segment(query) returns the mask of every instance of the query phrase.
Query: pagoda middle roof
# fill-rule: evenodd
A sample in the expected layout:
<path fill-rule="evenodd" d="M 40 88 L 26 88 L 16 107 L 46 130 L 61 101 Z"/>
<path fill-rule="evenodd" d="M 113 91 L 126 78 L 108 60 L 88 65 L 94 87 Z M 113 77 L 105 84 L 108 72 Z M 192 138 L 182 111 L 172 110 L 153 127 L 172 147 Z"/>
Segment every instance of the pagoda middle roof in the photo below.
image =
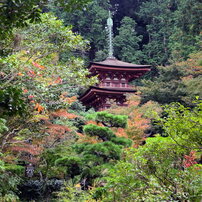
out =
<path fill-rule="evenodd" d="M 116 94 L 120 94 L 133 93 L 137 91 L 133 89 L 123 88 L 103 88 L 92 86 L 90 86 L 88 90 L 78 98 L 80 99 L 78 100 L 83 101 L 87 101 L 90 97 L 94 96 L 93 97 L 97 94 L 109 94 L 111 95 Z"/>
<path fill-rule="evenodd" d="M 150 65 L 142 65 L 134 64 L 126 62 L 121 61 L 115 58 L 107 58 L 106 60 L 99 62 L 91 62 L 89 66 L 90 67 L 91 65 L 106 66 L 114 67 L 118 67 L 125 68 L 123 67 L 136 68 L 148 68 L 152 66 Z"/>

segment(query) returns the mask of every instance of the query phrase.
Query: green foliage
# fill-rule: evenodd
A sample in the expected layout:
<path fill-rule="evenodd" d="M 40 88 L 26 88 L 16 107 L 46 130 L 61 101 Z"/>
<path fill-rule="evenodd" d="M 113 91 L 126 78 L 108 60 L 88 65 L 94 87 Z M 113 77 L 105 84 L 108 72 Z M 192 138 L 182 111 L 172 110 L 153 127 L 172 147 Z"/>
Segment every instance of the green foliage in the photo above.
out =
<path fill-rule="evenodd" d="M 66 176 L 69 180 L 70 175 L 73 175 L 74 171 L 71 167 L 71 161 L 72 163 L 72 164 L 77 161 L 78 161 L 78 164 L 76 165 L 80 165 L 80 162 L 71 146 L 75 141 L 75 139 L 71 140 L 70 138 L 68 141 L 63 141 L 58 144 L 54 146 L 53 145 L 50 147 L 44 150 L 44 151 L 41 156 L 42 162 L 47 162 L 39 167 L 40 172 L 42 173 L 45 178 L 52 178 L 56 177 L 61 178 L 61 176 Z M 77 170 L 79 170 L 79 168 L 77 167 L 78 168 Z M 78 171 L 75 171 L 75 172 L 76 173 Z"/>
<path fill-rule="evenodd" d="M 100 122 L 109 127 L 118 127 L 125 128 L 127 125 L 127 119 L 128 117 L 124 115 L 114 115 L 109 113 L 105 111 L 101 111 L 103 112 L 97 112 L 95 115 L 95 119 L 93 120 L 97 120 L 95 121 Z"/>
<path fill-rule="evenodd" d="M 187 1 L 189 0 L 178 1 L 178 8 L 176 12 L 174 14 L 175 26 L 172 36 L 171 34 L 169 45 L 172 52 L 172 58 L 176 60 L 180 60 L 188 58 L 189 54 L 197 51 L 200 50 L 201 37 L 200 35 L 201 27 L 200 29 L 201 12 L 201 8 L 202 4 L 199 0 L 195 0 Z"/>
<path fill-rule="evenodd" d="M 78 179 L 82 185 L 83 181 L 85 181 L 85 182 L 82 186 L 84 189 L 88 188 L 88 186 L 92 186 L 94 179 L 98 178 L 103 176 L 103 172 L 108 169 L 113 165 L 115 161 L 120 159 L 122 151 L 122 147 L 109 141 L 106 142 L 91 144 L 87 143 L 79 144 L 78 143 L 73 145 L 72 148 L 77 154 L 73 156 L 73 151 L 71 155 L 71 156 L 64 155 L 59 158 L 58 157 L 55 161 L 55 166 L 57 167 L 61 167 L 65 168 L 65 173 L 66 179 L 71 180 L 75 183 Z"/>
<path fill-rule="evenodd" d="M 117 137 L 109 127 L 126 127 L 127 123 L 127 116 L 121 115 L 114 115 L 104 111 L 101 112 L 98 112 L 89 114 L 85 117 L 89 120 L 90 119 L 95 121 L 99 124 L 100 123 L 105 126 L 101 126 L 92 124 L 85 125 L 83 128 L 84 133 L 89 136 L 94 137 L 102 140 L 104 142 L 92 144 L 87 143 L 81 144 L 76 144 L 74 147 L 78 154 L 82 154 L 85 165 L 82 172 L 82 179 L 85 180 L 85 185 L 82 185 L 86 188 L 93 183 L 95 178 L 102 177 L 107 170 L 113 165 L 115 161 L 119 160 L 121 157 L 122 149 L 125 147 L 130 147 L 133 141 L 123 137 Z"/>
<path fill-rule="evenodd" d="M 57 193 L 58 198 L 57 201 L 62 202 L 73 202 L 75 201 L 84 202 L 89 200 L 93 202 L 94 200 L 92 198 L 91 194 L 89 192 L 91 191 L 82 190 L 80 186 L 76 187 L 72 184 L 68 183 L 69 184 L 65 184 L 65 185 L 60 192 Z"/>
<path fill-rule="evenodd" d="M 147 1 L 142 4 L 138 13 L 139 17 L 147 24 L 146 27 L 148 35 L 148 43 L 144 45 L 143 46 L 143 54 L 145 55 L 145 59 L 147 63 L 154 65 L 165 65 L 168 61 L 170 51 L 168 48 L 168 40 L 173 30 L 172 31 L 173 27 L 172 19 L 173 21 L 172 12 L 173 12 L 169 7 L 168 5 L 173 4 L 168 0 L 163 1 L 161 0 L 156 1 L 154 0 L 150 0 L 152 1 Z"/>
<path fill-rule="evenodd" d="M 167 200 L 172 201 L 181 200 L 200 201 L 201 191 L 201 180 L 202 178 L 201 165 L 197 164 L 196 160 L 197 156 L 189 158 L 188 165 L 185 163 L 191 151 L 198 152 L 199 157 L 201 154 L 201 119 L 201 103 L 198 103 L 195 108 L 191 110 L 179 104 L 173 104 L 166 108 L 167 117 L 161 120 L 167 137 L 156 136 L 151 138 L 147 138 L 146 144 L 136 149 L 132 149 L 125 153 L 125 158 L 117 163 L 110 171 L 108 176 L 103 179 L 106 183 L 105 187 L 97 189 L 103 196 L 102 201 L 134 201 L 162 201 Z"/>
<path fill-rule="evenodd" d="M 196 201 L 199 201 L 201 191 L 200 188 L 201 179 L 200 177 L 202 173 L 194 169 L 186 169 L 184 172 L 181 168 L 182 164 L 183 151 L 178 147 L 176 149 L 176 145 L 172 139 L 168 137 L 157 137 L 153 138 L 147 138 L 147 144 L 137 150 L 133 150 L 126 154 L 126 160 L 118 162 L 110 171 L 109 176 L 104 179 L 107 181 L 106 187 L 100 189 L 104 194 L 102 201 L 112 201 L 110 200 L 125 201 L 152 201 L 175 200 L 185 200 L 195 198 Z M 110 188 L 114 191 L 109 191 Z"/>
<path fill-rule="evenodd" d="M 21 114 L 25 112 L 24 99 L 28 101 L 34 101 L 35 103 L 39 103 L 46 108 L 60 108 L 65 105 L 69 107 L 69 103 L 60 98 L 61 94 L 68 91 L 75 85 L 77 85 L 76 91 L 80 85 L 85 86 L 93 84 L 96 79 L 95 78 L 85 79 L 88 74 L 88 70 L 83 68 L 84 62 L 81 58 L 73 56 L 75 52 L 83 52 L 87 46 L 87 42 L 79 35 L 73 33 L 70 27 L 65 27 L 62 21 L 57 19 L 52 14 L 46 13 L 41 15 L 41 22 L 33 24 L 29 23 L 27 28 L 15 29 L 15 35 L 19 37 L 14 46 L 15 53 L 6 57 L 2 57 L 0 61 L 1 65 L 1 86 L 0 90 L 1 96 L 0 102 L 11 111 L 20 111 L 24 110 Z M 66 53 L 67 60 L 63 61 L 60 58 L 60 54 Z M 22 89 L 26 91 L 22 96 Z M 29 98 L 30 95 L 32 99 Z M 9 102 L 14 102 L 13 104 Z"/>
<path fill-rule="evenodd" d="M 21 202 L 22 200 L 31 201 L 31 200 L 44 201 L 44 198 L 50 198 L 50 193 L 59 191 L 63 185 L 65 183 L 61 180 L 56 179 L 46 180 L 36 180 L 30 179 L 25 181 L 19 186 L 20 194 L 19 193 Z"/>
<path fill-rule="evenodd" d="M 93 0 L 79 0 L 81 1 L 73 0 L 67 0 L 69 1 L 61 0 L 55 0 L 51 1 L 57 6 L 59 7 L 59 6 L 63 7 L 66 11 L 70 11 L 72 12 L 76 10 L 80 10 L 84 8 L 88 3 L 92 1 Z"/>
<path fill-rule="evenodd" d="M 1 2 L 0 9 L 0 14 L 1 28 L 0 32 L 1 36 L 7 31 L 13 28 L 14 27 L 18 27 L 27 25 L 27 22 L 25 21 L 29 20 L 31 22 L 35 22 L 40 20 L 41 7 L 40 4 L 46 1 L 38 0 L 26 0 L 20 1 L 8 0 L 10 1 L 5 1 Z"/>
<path fill-rule="evenodd" d="M 79 33 L 83 36 L 89 41 L 91 45 L 91 49 L 89 51 L 89 57 L 91 60 L 94 59 L 96 52 L 102 51 L 107 48 L 106 39 L 107 39 L 107 35 L 105 30 L 106 22 L 108 15 L 108 11 L 109 5 L 108 0 L 101 1 L 99 0 L 97 1 L 93 1 L 87 5 L 85 9 L 79 11 L 75 11 L 70 15 L 62 10 L 57 8 L 52 10 L 56 12 L 58 16 L 59 16 L 63 19 L 64 19 L 65 24 L 74 26 L 74 31 L 75 31 Z M 106 58 L 101 58 L 104 59 Z"/>
<path fill-rule="evenodd" d="M 114 137 L 116 138 L 112 138 L 111 141 L 116 144 L 119 145 L 121 145 L 125 147 L 130 147 L 132 144 L 132 140 L 122 137 Z"/>
<path fill-rule="evenodd" d="M 8 122 L 4 119 L 0 118 L 0 134 L 2 134 L 4 132 L 8 131 L 8 127 L 6 126 L 6 122 Z"/>
<path fill-rule="evenodd" d="M 72 157 L 64 157 L 56 160 L 55 162 L 56 166 L 62 166 L 66 168 L 66 173 L 68 177 L 73 178 L 77 175 L 79 175 L 81 173 L 82 165 L 81 159 L 79 157 L 75 157 L 71 156 Z"/>
<path fill-rule="evenodd" d="M 126 17 L 125 16 L 121 22 L 121 26 L 118 29 L 119 34 L 114 38 L 114 42 L 115 56 L 116 56 L 120 59 L 127 62 L 137 63 L 141 63 L 143 60 L 143 55 L 141 51 L 140 52 L 139 41 L 140 43 L 142 38 L 141 36 L 137 36 L 137 34 L 135 30 L 136 26 L 136 23 L 132 18 Z"/>
<path fill-rule="evenodd" d="M 193 100 L 197 97 L 199 96 L 201 99 L 202 95 L 202 90 L 201 92 L 202 86 L 202 76 L 198 76 L 195 78 L 185 79 L 184 78 L 183 83 L 185 86 L 186 96 L 182 98 L 183 101 L 189 105 L 187 106 L 192 106 L 193 104 L 192 100 Z"/>
<path fill-rule="evenodd" d="M 72 32 L 70 27 L 65 27 L 63 21 L 59 20 L 52 14 L 48 13 L 44 13 L 41 17 L 41 23 L 31 24 L 30 23 L 28 28 L 20 29 L 16 30 L 16 34 L 20 34 L 23 39 L 20 45 L 24 46 L 22 50 L 29 50 L 31 54 L 36 54 L 36 52 L 41 51 L 37 54 L 51 55 L 50 54 L 58 52 L 70 51 L 72 49 L 81 51 L 85 49 L 86 41 L 82 40 L 82 37 L 79 35 L 77 35 Z M 42 33 L 42 35 L 40 34 L 38 33 Z M 45 59 L 49 59 L 51 58 L 47 58 Z M 42 39 L 43 37 L 43 40 L 39 40 Z"/>
<path fill-rule="evenodd" d="M 6 164 L 4 161 L 0 160 L 0 201 L 10 202 L 11 201 L 17 201 L 18 199 L 18 197 L 16 193 L 18 189 L 17 188 L 21 181 L 21 178 L 15 173 L 20 173 L 16 171 L 18 170 L 22 170 L 22 167 L 15 165 L 10 164 Z M 1 156 L 3 155 L 0 152 Z"/>
<path fill-rule="evenodd" d="M 86 146 L 84 151 L 83 154 L 85 157 L 90 158 L 92 157 L 96 163 L 101 164 L 101 162 L 105 163 L 110 161 L 111 160 L 118 160 L 120 159 L 121 151 L 121 147 L 113 143 L 114 142 L 106 141 L 108 142 L 104 142 L 90 145 Z M 103 161 L 100 161 L 101 160 Z"/>
<path fill-rule="evenodd" d="M 0 3 L 1 38 L 0 81 L 0 115 L 5 115 L 0 120 L 0 129 L 2 149 L 0 164 L 0 201 L 37 200 L 51 200 L 51 193 L 60 189 L 64 181 L 72 181 L 73 184 L 78 182 L 77 186 L 69 184 L 58 194 L 59 198 L 52 200 L 71 201 L 93 201 L 90 191 L 85 192 L 80 189 L 88 189 L 94 185 L 98 187 L 94 197 L 98 199 L 103 195 L 102 201 L 200 201 L 201 191 L 201 166 L 197 164 L 200 160 L 202 143 L 201 134 L 202 128 L 201 105 L 200 101 L 190 104 L 193 98 L 201 95 L 200 61 L 197 52 L 197 63 L 175 64 L 165 68 L 159 66 L 156 78 L 142 81 L 143 101 L 155 100 L 162 104 L 178 101 L 184 102 L 193 108 L 187 108 L 179 104 L 173 104 L 165 107 L 165 117 L 157 120 L 164 131 L 152 138 L 146 138 L 146 144 L 136 149 L 124 149 L 132 145 L 132 140 L 122 137 L 116 137 L 114 127 L 127 128 L 128 117 L 102 112 L 92 113 L 83 119 L 85 107 L 77 102 L 69 108 L 67 116 L 76 111 L 81 116 L 71 119 L 59 116 L 53 120 L 48 115 L 49 111 L 62 108 L 67 108 L 74 99 L 69 98 L 77 95 L 81 86 L 91 85 L 96 82 L 96 78 L 88 79 L 88 70 L 84 68 L 84 59 L 88 53 L 90 59 L 102 60 L 106 58 L 107 48 L 107 35 L 105 29 L 108 12 L 110 5 L 108 0 L 99 0 L 93 1 L 80 11 L 75 10 L 87 4 L 90 0 L 57 0 L 37 0 L 31 1 L 9 0 Z M 200 31 L 199 24 L 201 3 L 197 0 L 170 1 L 154 0 L 147 1 L 117 0 L 111 0 L 112 5 L 117 4 L 118 12 L 113 15 L 115 39 L 114 38 L 115 56 L 125 61 L 136 63 L 147 63 L 157 65 L 165 65 L 172 61 L 188 57 L 189 53 L 197 51 L 200 45 Z M 22 182 L 24 174 L 24 167 L 17 165 L 20 159 L 27 154 L 32 161 L 37 161 L 33 179 Z M 138 123 L 142 127 L 150 123 L 141 120 L 137 113 L 129 124 L 132 129 L 128 131 L 132 138 L 136 132 Z M 59 15 L 64 21 L 57 19 L 53 14 L 43 13 L 50 9 Z M 92 124 L 84 126 L 86 118 L 96 121 L 97 125 Z M 148 114 L 143 109 L 143 115 L 153 119 L 155 117 Z M 24 120 L 27 114 L 32 115 L 31 120 Z M 60 130 L 64 125 L 66 131 L 64 136 Z M 33 155 L 28 152 L 39 153 L 42 155 Z M 26 148 L 17 146 L 24 143 Z M 13 145 L 17 147 L 13 153 L 12 149 Z M 21 191 L 20 198 L 15 194 Z M 83 35 L 88 41 L 84 40 L 79 34 Z M 70 15 L 66 10 L 74 12 Z M 84 131 L 84 135 L 76 134 Z M 90 139 L 94 144 L 87 143 Z M 63 111 L 55 112 L 61 115 Z M 50 134 L 46 132 L 48 127 Z M 191 55 L 190 61 L 194 60 Z M 187 159 L 192 162 L 187 163 Z"/>
<path fill-rule="evenodd" d="M 196 101 L 196 107 L 194 107 L 194 109 L 187 108 L 182 105 L 178 103 L 175 103 L 170 106 L 165 108 L 165 112 L 167 113 L 167 117 L 164 119 L 162 119 L 165 132 L 170 137 L 175 141 L 178 145 L 190 150 L 200 149 L 202 145 L 202 139 L 201 135 L 202 129 L 202 104 L 200 101 Z"/>
<path fill-rule="evenodd" d="M 163 65 L 168 64 L 169 58 L 178 59 L 186 59 L 189 54 L 200 49 L 199 43 L 200 37 L 200 29 L 199 22 L 200 16 L 199 11 L 202 4 L 197 0 L 187 1 L 189 0 L 179 1 L 172 1 L 168 0 L 160 1 L 151 0 L 146 2 L 142 4 L 138 13 L 142 20 L 148 25 L 146 26 L 149 37 L 148 44 L 144 45 L 143 52 L 146 55 L 145 60 L 150 64 L 159 65 Z"/>
<path fill-rule="evenodd" d="M 84 143 L 80 144 L 77 144 L 73 145 L 73 149 L 78 153 L 83 153 L 81 152 L 85 151 L 85 147 L 91 144 L 89 143 Z"/>
<path fill-rule="evenodd" d="M 6 114 L 13 115 L 11 114 L 16 114 L 25 115 L 27 112 L 27 107 L 25 102 L 23 98 L 23 94 L 21 89 L 15 86 L 8 86 L 7 88 L 1 89 L 0 90 L 0 104 L 2 108 L 1 110 L 3 110 L 2 112 Z"/>
<path fill-rule="evenodd" d="M 86 119 L 89 120 L 95 120 L 96 118 L 96 113 L 98 113 L 94 111 L 91 113 L 87 113 L 85 116 Z"/>
<path fill-rule="evenodd" d="M 115 135 L 109 128 L 105 127 L 98 126 L 93 124 L 88 124 L 90 125 L 85 125 L 83 129 L 85 134 L 91 136 L 98 136 L 98 138 L 104 141 L 110 141 L 111 139 L 111 138 L 115 137 Z"/>
<path fill-rule="evenodd" d="M 22 27 L 27 25 L 27 20 L 32 23 L 40 21 L 42 10 L 49 2 L 48 0 L 16 0 L 18 1 L 13 0 L 10 0 L 6 1 L 2 1 L 0 4 L 0 19 L 1 23 L 0 34 L 2 37 L 7 32 L 12 30 L 12 28 L 18 27 Z M 64 8 L 69 11 L 80 9 L 89 2 L 91 1 L 89 0 L 82 0 L 78 1 L 74 0 L 69 0 L 68 2 L 64 0 L 56 0 L 58 1 L 53 0 L 52 3 L 58 6 L 62 6 Z"/>
<path fill-rule="evenodd" d="M 85 85 L 89 85 L 91 82 L 87 84 L 88 80 L 86 78 L 88 71 L 83 68 L 83 59 L 74 56 L 73 52 L 77 51 L 77 53 L 85 51 L 87 45 L 87 41 L 83 39 L 80 35 L 73 33 L 70 27 L 65 27 L 62 21 L 57 19 L 52 15 L 47 13 L 42 15 L 41 16 L 41 23 L 35 24 L 29 24 L 29 28 L 23 30 L 15 31 L 23 37 L 23 39 L 21 42 L 22 50 L 27 52 L 23 53 L 23 57 L 27 57 L 29 62 L 33 60 L 36 61 L 40 58 L 40 64 L 46 67 L 48 66 L 47 70 L 45 70 L 46 76 L 54 75 L 61 78 L 65 80 L 66 83 L 75 85 L 76 83 L 79 85 L 83 83 Z M 63 53 L 67 54 L 66 55 L 67 59 L 64 61 L 59 60 L 59 55 Z M 44 33 L 42 35 L 38 33 Z M 64 87 L 69 87 L 68 85 Z M 46 30 L 46 32 L 43 31 Z"/>
<path fill-rule="evenodd" d="M 143 97 L 142 102 L 146 102 L 150 100 L 156 101 L 162 104 L 170 103 L 173 102 L 177 102 L 181 101 L 182 103 L 182 97 L 186 96 L 187 94 L 184 83 L 179 79 L 187 74 L 187 72 L 183 69 L 174 65 L 170 65 L 172 66 L 162 67 L 158 67 L 158 76 L 151 80 L 142 80 L 142 82 L 143 86 L 139 88 L 143 93 Z"/>
<path fill-rule="evenodd" d="M 190 59 L 182 62 L 176 62 L 169 66 L 163 67 L 157 67 L 158 73 L 155 78 L 149 79 L 145 79 L 141 81 L 141 85 L 139 89 L 143 94 L 142 99 L 142 103 L 146 102 L 150 100 L 156 101 L 162 104 L 165 104 L 173 102 L 179 102 L 187 105 L 188 106 L 193 106 L 192 100 L 194 100 L 197 96 L 202 97 L 201 88 L 202 83 L 201 76 L 201 68 L 200 64 L 201 52 L 198 52 L 190 55 Z"/>
<path fill-rule="evenodd" d="M 170 59 L 178 60 L 187 58 L 190 53 L 200 50 L 200 36 L 201 4 L 200 0 L 185 0 L 181 1 L 161 0 L 152 0 L 148 1 L 144 0 L 137 1 L 131 0 L 111 0 L 109 4 L 108 0 L 96 0 L 86 6 L 86 8 L 80 11 L 75 11 L 71 16 L 62 9 L 55 8 L 50 5 L 51 10 L 53 11 L 66 22 L 64 23 L 73 25 L 75 31 L 80 33 L 83 36 L 90 41 L 90 45 L 91 47 L 88 53 L 88 59 L 99 61 L 106 59 L 107 55 L 107 34 L 105 30 L 106 22 L 108 15 L 108 9 L 115 10 L 113 17 L 114 23 L 114 46 L 115 56 L 122 60 L 135 63 L 146 63 L 154 65 L 165 65 L 170 63 Z"/>

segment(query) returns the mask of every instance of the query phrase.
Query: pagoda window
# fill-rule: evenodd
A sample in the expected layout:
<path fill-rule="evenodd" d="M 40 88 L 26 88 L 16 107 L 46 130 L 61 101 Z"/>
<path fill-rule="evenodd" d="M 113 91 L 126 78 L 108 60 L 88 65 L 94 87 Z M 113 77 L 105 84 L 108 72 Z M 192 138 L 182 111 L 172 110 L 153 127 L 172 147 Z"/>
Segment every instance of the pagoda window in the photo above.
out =
<path fill-rule="evenodd" d="M 110 86 L 110 82 L 106 82 L 106 86 Z"/>
<path fill-rule="evenodd" d="M 124 83 L 121 84 L 122 87 L 126 87 L 126 84 Z"/>
<path fill-rule="evenodd" d="M 119 83 L 115 83 L 115 87 L 119 87 Z"/>
<path fill-rule="evenodd" d="M 109 98 L 106 102 L 106 104 L 111 104 Z"/>

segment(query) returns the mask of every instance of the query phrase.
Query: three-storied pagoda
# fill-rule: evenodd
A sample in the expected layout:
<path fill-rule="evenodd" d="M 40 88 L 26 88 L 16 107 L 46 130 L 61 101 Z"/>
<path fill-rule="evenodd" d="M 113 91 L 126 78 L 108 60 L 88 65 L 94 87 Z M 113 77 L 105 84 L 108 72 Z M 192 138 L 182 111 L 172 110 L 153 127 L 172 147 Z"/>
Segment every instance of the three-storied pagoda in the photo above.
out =
<path fill-rule="evenodd" d="M 150 71 L 150 65 L 141 65 L 133 64 L 121 61 L 116 59 L 113 55 L 112 34 L 112 30 L 113 22 L 110 16 L 107 22 L 109 33 L 109 57 L 105 60 L 101 62 L 91 62 L 89 66 L 88 66 L 91 77 L 92 76 L 98 75 L 99 83 L 97 86 L 91 86 L 83 95 L 78 98 L 85 106 L 93 107 L 96 111 L 104 110 L 112 105 L 111 104 L 110 100 L 115 101 L 117 105 L 123 106 L 127 106 L 126 102 L 126 98 L 125 93 L 133 93 L 136 91 L 129 84 L 129 82 L 143 75 L 148 71 Z"/>

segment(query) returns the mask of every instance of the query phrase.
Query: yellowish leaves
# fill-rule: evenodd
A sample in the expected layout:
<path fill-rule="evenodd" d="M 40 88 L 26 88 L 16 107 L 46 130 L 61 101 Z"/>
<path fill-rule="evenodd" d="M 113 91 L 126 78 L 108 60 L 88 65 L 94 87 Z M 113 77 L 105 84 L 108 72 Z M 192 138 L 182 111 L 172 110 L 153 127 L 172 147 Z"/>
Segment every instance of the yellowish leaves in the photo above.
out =
<path fill-rule="evenodd" d="M 80 184 L 76 184 L 75 186 L 76 188 L 80 188 L 82 186 Z"/>

